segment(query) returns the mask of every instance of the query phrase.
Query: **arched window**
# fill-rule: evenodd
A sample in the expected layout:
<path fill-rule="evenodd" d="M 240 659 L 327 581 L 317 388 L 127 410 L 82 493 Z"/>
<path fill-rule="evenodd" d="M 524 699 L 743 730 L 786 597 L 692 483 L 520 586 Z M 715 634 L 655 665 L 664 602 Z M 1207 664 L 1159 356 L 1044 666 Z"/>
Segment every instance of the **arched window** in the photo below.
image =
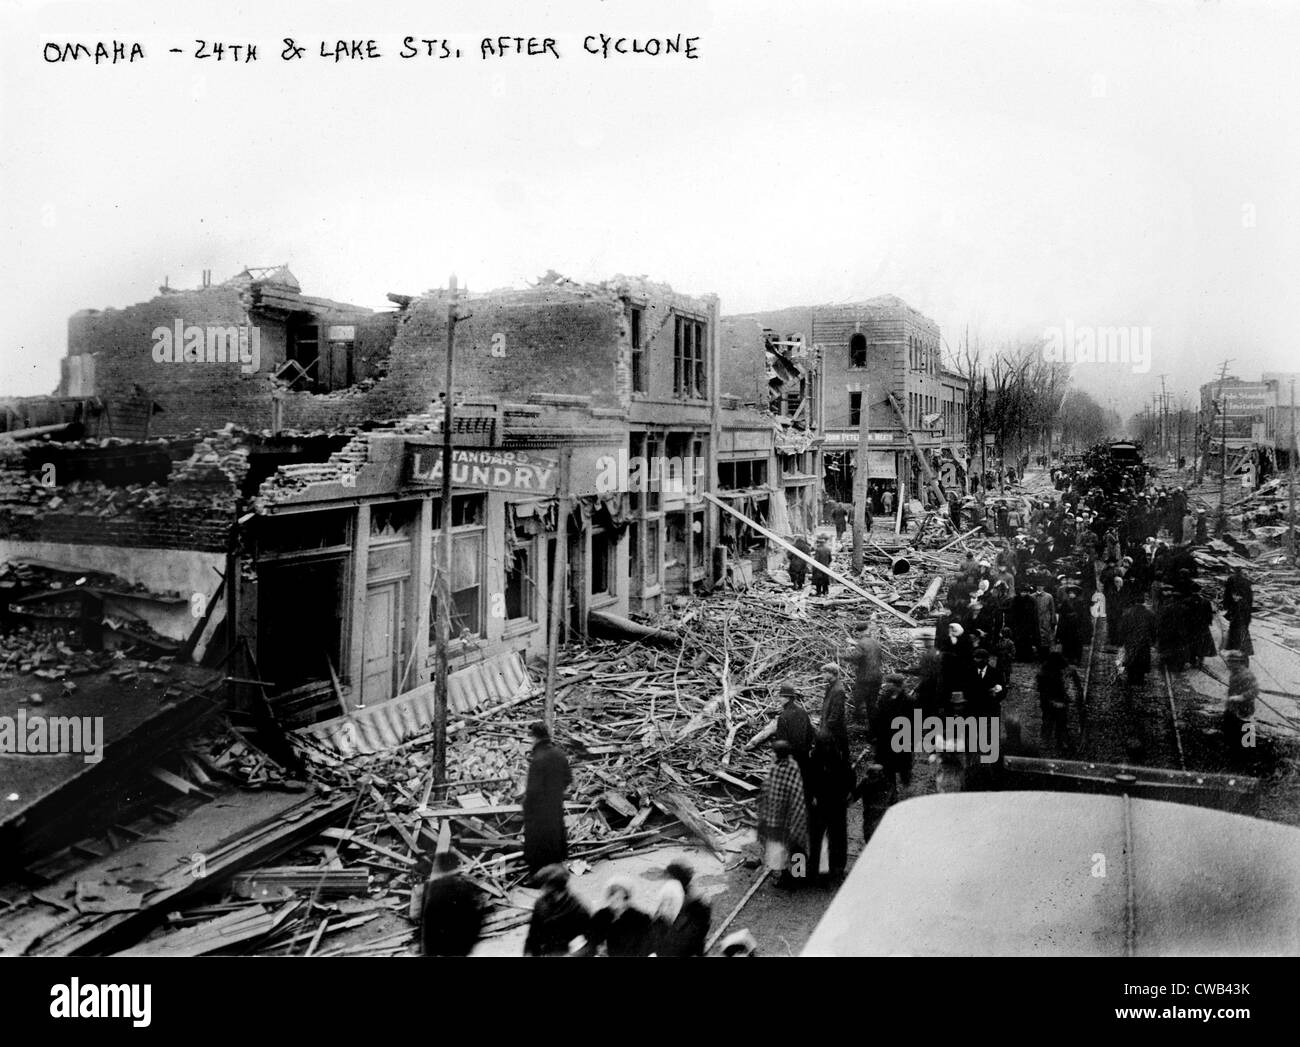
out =
<path fill-rule="evenodd" d="M 867 367 L 867 344 L 865 336 L 860 333 L 856 333 L 851 336 L 850 343 L 850 363 L 852 367 Z"/>

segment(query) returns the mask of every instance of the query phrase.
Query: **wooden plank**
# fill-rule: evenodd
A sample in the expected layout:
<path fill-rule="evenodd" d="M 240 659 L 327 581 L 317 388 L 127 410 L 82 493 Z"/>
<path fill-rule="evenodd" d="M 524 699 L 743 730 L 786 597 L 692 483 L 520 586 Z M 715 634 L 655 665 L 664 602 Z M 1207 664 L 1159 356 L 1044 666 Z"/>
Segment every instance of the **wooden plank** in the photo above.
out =
<path fill-rule="evenodd" d="M 326 837 L 357 845 L 407 866 L 413 866 L 418 863 L 415 859 L 359 837 L 354 831 L 343 829 L 330 828 L 325 830 L 320 834 Z"/>
<path fill-rule="evenodd" d="M 896 617 L 912 628 L 918 627 L 918 622 L 839 573 L 818 563 L 813 557 L 806 555 L 775 533 L 736 510 L 724 501 L 707 492 L 701 492 L 704 498 L 748 525 L 775 543 L 785 551 L 803 560 L 819 571 L 823 571 L 835 581 Z"/>

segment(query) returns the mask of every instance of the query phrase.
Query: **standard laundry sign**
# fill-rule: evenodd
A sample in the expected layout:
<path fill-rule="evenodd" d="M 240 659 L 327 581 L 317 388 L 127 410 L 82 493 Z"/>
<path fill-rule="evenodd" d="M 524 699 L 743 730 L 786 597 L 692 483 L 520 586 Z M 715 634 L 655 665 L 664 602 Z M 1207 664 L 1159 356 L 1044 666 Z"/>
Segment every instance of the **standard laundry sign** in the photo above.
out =
<path fill-rule="evenodd" d="M 555 494 L 558 460 L 528 453 L 475 449 L 452 449 L 452 487 L 527 493 Z M 411 484 L 441 486 L 443 478 L 442 467 L 442 448 L 432 445 L 413 445 L 408 448 L 408 479 Z"/>

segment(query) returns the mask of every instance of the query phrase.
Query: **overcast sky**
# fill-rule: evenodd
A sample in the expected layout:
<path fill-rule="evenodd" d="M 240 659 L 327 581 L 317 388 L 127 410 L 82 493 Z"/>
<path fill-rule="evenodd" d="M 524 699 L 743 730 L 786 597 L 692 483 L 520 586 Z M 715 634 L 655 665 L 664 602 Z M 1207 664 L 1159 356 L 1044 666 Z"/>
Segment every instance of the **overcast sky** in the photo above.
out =
<path fill-rule="evenodd" d="M 936 319 L 953 348 L 967 329 L 986 345 L 1064 325 L 1150 327 L 1153 359 L 1149 375 L 1122 365 L 1076 367 L 1079 384 L 1128 413 L 1160 383 L 1190 396 L 1226 356 L 1242 376 L 1295 368 L 1291 297 L 1300 278 L 1299 5 L 1214 2 L 924 3 L 619 0 L 468 0 L 367 5 L 338 1 L 217 5 L 167 2 L 9 4 L 0 16 L 0 205 L 4 226 L 0 278 L 9 325 L 0 348 L 0 395 L 51 392 L 71 312 L 145 301 L 161 283 L 196 286 L 204 268 L 221 281 L 245 266 L 289 263 L 307 292 L 383 308 L 385 292 L 420 292 L 456 274 L 473 290 L 525 283 L 551 268 L 580 280 L 643 273 L 689 293 L 718 292 L 725 313 L 897 294 Z M 606 60 L 581 53 L 584 35 L 698 36 L 699 59 L 630 57 Z M 141 41 L 149 57 L 131 64 L 45 63 L 46 41 Z M 504 34 L 556 37 L 562 57 L 479 58 L 479 38 Z M 166 53 L 211 37 L 260 45 L 257 63 L 217 62 Z M 321 39 L 374 38 L 384 58 L 335 64 L 317 56 Z M 458 61 L 397 58 L 402 36 L 450 38 L 466 55 Z M 302 60 L 281 60 L 286 35 L 307 47 Z"/>

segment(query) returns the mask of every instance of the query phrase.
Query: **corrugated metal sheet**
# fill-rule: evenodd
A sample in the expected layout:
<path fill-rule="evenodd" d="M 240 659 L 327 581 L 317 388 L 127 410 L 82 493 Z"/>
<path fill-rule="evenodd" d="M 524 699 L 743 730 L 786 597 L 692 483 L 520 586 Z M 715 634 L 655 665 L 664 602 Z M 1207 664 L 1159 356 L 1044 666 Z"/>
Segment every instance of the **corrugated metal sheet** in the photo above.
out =
<path fill-rule="evenodd" d="M 430 683 L 378 704 L 356 709 L 348 714 L 302 728 L 294 732 L 336 751 L 343 757 L 378 752 L 395 746 L 426 729 L 433 722 L 435 686 Z M 450 674 L 448 678 L 448 716 L 452 717 L 512 700 L 531 689 L 532 683 L 520 652 L 509 651 Z"/>

